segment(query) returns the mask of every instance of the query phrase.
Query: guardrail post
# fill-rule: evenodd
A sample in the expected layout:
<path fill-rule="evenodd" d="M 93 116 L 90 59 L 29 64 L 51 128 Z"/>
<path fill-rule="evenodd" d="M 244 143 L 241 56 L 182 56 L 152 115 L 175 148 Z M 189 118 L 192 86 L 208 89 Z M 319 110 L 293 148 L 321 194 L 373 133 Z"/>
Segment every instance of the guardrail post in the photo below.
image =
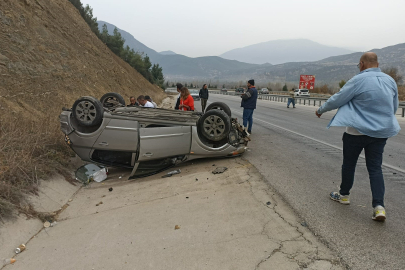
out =
<path fill-rule="evenodd" d="M 402 108 L 402 117 L 405 117 L 405 108 Z"/>
<path fill-rule="evenodd" d="M 306 100 L 304 98 L 304 104 L 302 105 L 305 105 Z"/>

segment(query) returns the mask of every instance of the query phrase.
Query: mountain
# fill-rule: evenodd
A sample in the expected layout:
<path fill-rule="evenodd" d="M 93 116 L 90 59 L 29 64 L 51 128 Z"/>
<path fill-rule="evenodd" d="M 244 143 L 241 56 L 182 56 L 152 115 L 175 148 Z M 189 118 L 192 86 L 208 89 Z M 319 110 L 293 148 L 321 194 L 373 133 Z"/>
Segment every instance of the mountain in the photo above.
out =
<path fill-rule="evenodd" d="M 176 53 L 172 51 L 168 50 L 169 51 L 166 51 L 158 52 L 162 55 L 176 55 Z"/>
<path fill-rule="evenodd" d="M 148 47 L 134 38 L 131 34 L 117 27 L 121 35 L 125 40 L 124 46 L 128 45 L 129 47 L 134 49 L 137 52 L 143 53 L 148 55 L 150 58 L 154 58 L 154 57 L 159 55 L 159 53 L 152 49 Z M 111 36 L 116 26 L 107 22 L 103 21 L 98 21 L 97 20 L 100 31 L 102 31 L 102 28 L 104 24 L 107 26 L 108 31 Z"/>
<path fill-rule="evenodd" d="M 217 80 L 223 82 L 237 82 L 253 78 L 259 83 L 276 82 L 285 82 L 298 83 L 299 75 L 304 74 L 308 74 L 315 75 L 317 85 L 324 84 L 336 85 L 340 80 L 347 80 L 358 73 L 357 64 L 362 53 L 360 52 L 336 56 L 331 56 L 315 61 L 306 61 L 300 62 L 303 58 L 297 58 L 286 63 L 273 65 L 268 63 L 272 60 L 263 60 L 263 64 L 251 64 L 233 60 L 225 59 L 217 56 L 213 56 L 192 58 L 178 54 L 159 53 L 136 40 L 132 35 L 125 31 L 118 29 L 130 47 L 137 51 L 144 52 L 148 54 L 152 62 L 160 64 L 163 68 L 165 79 L 172 82 L 177 81 L 208 80 Z M 396 67 L 401 75 L 405 75 L 405 43 L 378 49 L 371 50 L 377 53 L 381 67 Z M 296 43 L 303 47 L 302 52 L 309 49 L 303 44 L 311 44 L 315 46 L 314 42 L 302 40 Z M 316 48 L 327 47 L 319 44 L 318 45 L 322 47 L 314 47 L 313 51 L 306 52 L 310 55 L 313 54 L 318 56 Z M 106 23 L 111 34 L 115 26 Z M 99 27 L 101 28 L 103 22 L 99 21 Z"/>
<path fill-rule="evenodd" d="M 214 78 L 221 78 L 226 76 L 226 74 L 230 74 L 255 67 L 257 65 L 239 62 L 234 60 L 229 60 L 216 56 L 212 56 L 193 58 L 189 57 L 169 51 L 164 51 L 163 53 L 159 53 L 135 39 L 133 35 L 117 27 L 122 36 L 125 40 L 125 44 L 136 51 L 145 53 L 149 56 L 152 63 L 157 63 L 163 68 L 163 72 L 166 80 L 174 81 L 177 80 L 205 79 Z M 110 34 L 112 34 L 115 27 L 114 25 L 103 21 L 98 21 L 100 31 L 102 27 L 105 23 Z"/>
<path fill-rule="evenodd" d="M 310 74 L 316 76 L 317 85 L 325 83 L 326 84 L 334 84 L 342 80 L 348 80 L 359 72 L 357 65 L 362 54 L 362 52 L 358 52 L 345 55 L 329 57 L 318 61 L 310 62 L 294 62 L 276 65 L 268 67 L 260 66 L 249 70 L 249 74 L 251 77 L 263 82 L 268 81 L 290 82 L 297 83 L 300 74 Z M 379 64 L 381 68 L 395 67 L 398 68 L 398 72 L 403 75 L 405 74 L 405 43 L 403 43 L 379 49 L 370 50 L 378 54 Z M 234 75 L 244 76 L 248 71 L 244 70 L 243 72 Z M 239 77 L 235 76 L 233 80 L 237 79 Z"/>
<path fill-rule="evenodd" d="M 332 56 L 342 55 L 354 52 L 347 49 L 327 46 L 305 39 L 293 39 L 291 40 L 277 40 L 265 42 L 231 50 L 220 55 L 220 57 L 227 59 L 256 64 L 270 63 L 274 64 L 278 64 L 290 62 L 300 62 L 317 61 Z"/>

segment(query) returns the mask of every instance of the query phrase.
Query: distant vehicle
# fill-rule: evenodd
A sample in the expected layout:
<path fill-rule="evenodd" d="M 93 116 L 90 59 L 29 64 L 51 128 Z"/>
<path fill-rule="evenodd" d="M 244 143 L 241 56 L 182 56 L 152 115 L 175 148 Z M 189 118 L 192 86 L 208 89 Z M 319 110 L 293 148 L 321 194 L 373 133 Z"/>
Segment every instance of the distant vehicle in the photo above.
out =
<path fill-rule="evenodd" d="M 237 88 L 235 91 L 235 93 L 244 93 L 244 90 L 246 89 L 242 88 Z"/>
<path fill-rule="evenodd" d="M 222 88 L 221 91 L 222 92 L 227 92 L 227 89 L 226 88 Z"/>
<path fill-rule="evenodd" d="M 263 88 L 260 90 L 260 94 L 269 94 L 269 90 L 267 88 Z"/>
<path fill-rule="evenodd" d="M 294 92 L 294 96 L 299 96 L 310 97 L 310 94 L 308 89 L 295 89 Z"/>
<path fill-rule="evenodd" d="M 200 100 L 199 94 L 199 90 L 188 90 L 190 91 L 190 95 L 192 96 L 194 100 Z"/>

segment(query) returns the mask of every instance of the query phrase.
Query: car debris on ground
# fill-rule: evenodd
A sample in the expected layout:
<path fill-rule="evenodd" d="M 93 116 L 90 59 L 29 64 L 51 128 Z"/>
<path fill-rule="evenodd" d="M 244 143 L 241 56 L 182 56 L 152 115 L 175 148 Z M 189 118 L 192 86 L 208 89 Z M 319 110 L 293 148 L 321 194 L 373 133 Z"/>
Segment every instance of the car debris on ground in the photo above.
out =
<path fill-rule="evenodd" d="M 75 174 L 76 180 L 80 181 L 81 182 L 85 185 L 89 184 L 91 181 L 100 182 L 104 181 L 107 177 L 107 173 L 108 171 L 106 167 L 101 167 L 94 164 L 86 164 L 77 169 Z"/>
<path fill-rule="evenodd" d="M 225 167 L 217 167 L 216 169 L 211 172 L 214 174 L 220 174 L 224 172 L 229 168 Z"/>
<path fill-rule="evenodd" d="M 162 178 L 170 177 L 176 174 L 180 174 L 182 172 L 180 171 L 182 170 L 178 169 L 173 171 L 166 173 L 168 174 L 163 175 Z"/>

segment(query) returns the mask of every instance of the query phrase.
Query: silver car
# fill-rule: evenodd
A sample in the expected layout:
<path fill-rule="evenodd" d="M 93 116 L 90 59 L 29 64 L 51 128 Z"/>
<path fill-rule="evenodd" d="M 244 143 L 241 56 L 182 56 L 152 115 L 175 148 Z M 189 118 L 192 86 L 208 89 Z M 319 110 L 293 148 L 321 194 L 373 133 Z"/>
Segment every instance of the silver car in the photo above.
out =
<path fill-rule="evenodd" d="M 125 107 L 125 100 L 117 93 L 108 93 L 99 100 L 93 97 L 82 97 L 75 101 L 71 109 L 63 108 L 60 118 L 61 130 L 65 135 L 65 139 L 72 149 L 82 160 L 105 165 L 132 168 L 131 178 L 146 176 L 163 170 L 182 162 L 200 158 L 225 157 L 231 157 L 241 155 L 245 150 L 247 144 L 250 139 L 236 119 L 231 117 L 231 111 L 225 103 L 215 102 L 207 106 L 205 113 L 162 109 L 145 108 L 136 106 L 132 107 Z"/>
<path fill-rule="evenodd" d="M 199 91 L 200 90 L 191 89 L 193 90 L 189 90 L 191 96 L 192 96 L 194 100 L 200 100 Z"/>

